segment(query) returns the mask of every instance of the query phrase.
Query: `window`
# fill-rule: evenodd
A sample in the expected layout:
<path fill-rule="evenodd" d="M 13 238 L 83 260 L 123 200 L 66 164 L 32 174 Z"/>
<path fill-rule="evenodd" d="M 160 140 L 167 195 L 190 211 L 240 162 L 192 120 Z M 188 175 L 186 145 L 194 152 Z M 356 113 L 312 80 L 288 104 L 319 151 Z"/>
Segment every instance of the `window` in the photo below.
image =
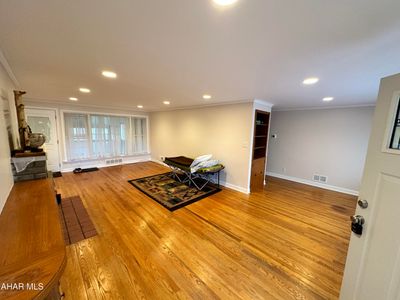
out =
<path fill-rule="evenodd" d="M 90 157 L 89 152 L 89 142 L 88 129 L 87 116 L 82 114 L 72 114 L 68 113 L 64 114 L 65 126 L 65 135 L 66 139 L 65 142 L 68 154 L 68 159 L 85 159 Z"/>
<path fill-rule="evenodd" d="M 128 147 L 127 140 L 129 129 L 129 117 L 121 117 L 97 115 L 90 115 L 91 127 L 91 135 L 92 153 L 94 157 L 121 156 L 128 155 Z"/>
<path fill-rule="evenodd" d="M 146 134 L 147 130 L 146 125 L 146 119 L 142 118 L 133 118 L 131 119 L 132 123 L 133 147 L 133 152 L 136 153 L 142 153 L 147 151 L 147 141 Z"/>
<path fill-rule="evenodd" d="M 65 131 L 66 141 L 65 141 L 68 160 L 88 159 L 131 155 L 145 153 L 147 152 L 147 119 L 143 117 L 114 116 L 95 114 L 69 113 L 64 113 Z"/>
<path fill-rule="evenodd" d="M 393 129 L 391 137 L 390 146 L 391 149 L 400 149 L 400 98 L 397 105 L 397 109 L 394 121 Z"/>

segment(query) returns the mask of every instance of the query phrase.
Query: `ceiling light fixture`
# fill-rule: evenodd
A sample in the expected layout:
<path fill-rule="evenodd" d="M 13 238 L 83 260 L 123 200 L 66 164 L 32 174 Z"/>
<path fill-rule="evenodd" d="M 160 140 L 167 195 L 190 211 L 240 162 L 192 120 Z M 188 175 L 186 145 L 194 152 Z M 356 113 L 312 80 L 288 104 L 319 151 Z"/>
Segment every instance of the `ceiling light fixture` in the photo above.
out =
<path fill-rule="evenodd" d="M 163 104 L 168 105 L 170 104 L 170 101 L 163 101 Z"/>
<path fill-rule="evenodd" d="M 319 78 L 315 77 L 309 77 L 311 78 L 306 78 L 303 82 L 304 85 L 312 85 L 318 82 L 319 80 Z"/>
<path fill-rule="evenodd" d="M 205 94 L 204 96 L 203 94 L 203 99 L 208 100 L 212 98 L 212 96 L 207 94 Z"/>
<path fill-rule="evenodd" d="M 333 97 L 325 97 L 322 99 L 324 102 L 328 102 L 333 100 L 335 98 Z"/>
<path fill-rule="evenodd" d="M 86 88 L 79 88 L 79 91 L 83 93 L 89 93 L 92 91 L 90 89 Z"/>
<path fill-rule="evenodd" d="M 143 108 L 143 105 L 137 105 L 137 108 L 141 108 L 139 109 Z"/>
<path fill-rule="evenodd" d="M 69 100 L 74 101 L 78 101 L 78 98 L 74 97 L 69 97 Z"/>
<path fill-rule="evenodd" d="M 117 74 L 115 72 L 109 71 L 102 71 L 102 75 L 105 77 L 110 78 L 117 78 Z"/>
<path fill-rule="evenodd" d="M 228 6 L 233 4 L 238 1 L 236 0 L 213 0 L 214 3 L 220 6 Z"/>

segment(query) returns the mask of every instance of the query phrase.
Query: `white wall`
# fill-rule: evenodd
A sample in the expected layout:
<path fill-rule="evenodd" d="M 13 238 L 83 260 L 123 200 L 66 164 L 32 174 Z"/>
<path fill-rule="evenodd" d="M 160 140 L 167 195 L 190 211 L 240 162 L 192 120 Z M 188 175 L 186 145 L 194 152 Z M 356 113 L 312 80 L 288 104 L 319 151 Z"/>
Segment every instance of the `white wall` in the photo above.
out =
<path fill-rule="evenodd" d="M 133 110 L 122 110 L 104 107 L 86 106 L 80 103 L 70 102 L 72 104 L 53 101 L 36 99 L 30 99 L 28 93 L 24 100 L 25 108 L 51 109 L 56 111 L 57 119 L 57 131 L 59 142 L 59 151 L 61 167 L 61 171 L 71 171 L 75 168 L 99 167 L 110 166 L 114 164 L 106 164 L 104 159 L 93 159 L 84 161 L 72 162 L 67 162 L 64 144 L 65 142 L 65 137 L 63 128 L 63 117 L 62 115 L 64 111 L 84 112 L 105 114 L 128 115 L 148 116 L 148 114 L 144 112 Z M 132 163 L 142 161 L 147 161 L 150 159 L 150 155 L 145 154 L 141 155 L 137 155 L 127 156 L 123 158 L 123 163 Z"/>
<path fill-rule="evenodd" d="M 181 155 L 191 157 L 195 157 L 204 154 L 213 154 L 214 158 L 219 160 L 227 167 L 222 174 L 221 179 L 226 186 L 237 189 L 244 192 L 249 192 L 249 186 L 248 182 L 249 174 L 249 168 L 250 146 L 253 110 L 253 103 L 247 103 L 235 104 L 162 112 L 150 113 L 150 131 L 151 153 L 152 159 L 159 161 L 161 156 L 177 156 Z"/>
<path fill-rule="evenodd" d="M 372 122 L 374 107 L 355 107 L 351 108 L 284 111 L 273 111 L 270 134 L 278 134 L 276 139 L 270 137 L 267 170 L 270 175 L 277 176 L 312 184 L 313 174 L 328 175 L 328 183 L 322 186 L 350 193 L 357 194 L 361 180 Z"/>
<path fill-rule="evenodd" d="M 10 110 L 12 124 L 13 126 L 13 132 L 15 133 L 16 127 L 14 123 L 16 119 L 16 115 L 14 101 L 13 91 L 15 88 L 3 67 L 0 62 L 0 132 L 0 213 L 3 208 L 13 184 L 13 178 L 11 169 L 10 158 L 10 149 L 5 119 L 3 112 L 4 108 L 4 105 L 9 105 L 8 109 Z M 15 134 L 14 134 L 14 142 L 17 142 Z"/>

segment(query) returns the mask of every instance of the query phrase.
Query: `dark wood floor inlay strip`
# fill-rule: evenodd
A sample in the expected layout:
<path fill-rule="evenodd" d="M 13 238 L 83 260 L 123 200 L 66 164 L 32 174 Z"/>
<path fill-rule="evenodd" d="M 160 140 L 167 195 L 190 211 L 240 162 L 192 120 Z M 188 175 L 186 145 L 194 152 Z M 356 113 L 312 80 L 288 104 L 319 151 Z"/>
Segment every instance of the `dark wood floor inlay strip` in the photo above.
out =
<path fill-rule="evenodd" d="M 65 243 L 69 245 L 80 241 L 97 235 L 97 232 L 79 196 L 73 196 L 68 198 L 62 199 L 60 207 L 60 214 L 62 217 L 62 224 L 64 236 Z"/>

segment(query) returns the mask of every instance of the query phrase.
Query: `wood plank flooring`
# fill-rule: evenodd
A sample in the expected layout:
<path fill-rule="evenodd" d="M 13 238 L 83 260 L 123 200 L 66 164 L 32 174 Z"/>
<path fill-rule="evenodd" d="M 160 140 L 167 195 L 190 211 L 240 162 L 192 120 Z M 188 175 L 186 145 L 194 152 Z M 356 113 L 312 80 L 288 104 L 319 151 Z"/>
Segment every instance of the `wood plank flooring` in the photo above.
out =
<path fill-rule="evenodd" d="M 269 177 L 265 191 L 248 195 L 227 189 L 174 212 L 169 211 L 130 185 L 127 180 L 165 172 L 167 168 L 152 162 L 105 168 L 97 172 L 78 174 L 68 173 L 54 180 L 63 197 L 80 196 L 98 232 L 98 236 L 67 246 L 67 266 L 60 283 L 67 299 L 255 299 L 338 299 L 350 235 L 349 216 L 355 212 L 356 197 Z"/>

